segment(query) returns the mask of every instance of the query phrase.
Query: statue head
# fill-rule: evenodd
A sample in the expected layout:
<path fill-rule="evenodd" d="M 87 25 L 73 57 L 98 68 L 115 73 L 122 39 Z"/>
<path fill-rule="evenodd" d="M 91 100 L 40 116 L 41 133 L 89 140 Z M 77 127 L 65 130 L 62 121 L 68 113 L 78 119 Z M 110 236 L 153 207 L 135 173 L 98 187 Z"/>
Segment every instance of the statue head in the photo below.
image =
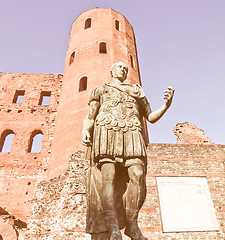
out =
<path fill-rule="evenodd" d="M 117 62 L 113 64 L 110 71 L 111 75 L 112 78 L 120 80 L 122 83 L 127 77 L 128 71 L 128 67 L 125 63 L 121 62 Z"/>

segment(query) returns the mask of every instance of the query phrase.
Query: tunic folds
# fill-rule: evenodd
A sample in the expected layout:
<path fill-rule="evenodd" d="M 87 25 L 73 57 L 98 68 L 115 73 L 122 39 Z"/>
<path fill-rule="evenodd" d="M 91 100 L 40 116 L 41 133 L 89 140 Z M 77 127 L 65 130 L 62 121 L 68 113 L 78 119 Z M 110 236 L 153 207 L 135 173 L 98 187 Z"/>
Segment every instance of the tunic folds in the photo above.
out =
<path fill-rule="evenodd" d="M 95 119 L 93 135 L 92 155 L 94 160 L 98 165 L 99 160 L 103 158 L 109 158 L 116 162 L 122 162 L 126 159 L 133 158 L 146 158 L 146 145 L 143 138 L 142 119 L 144 115 L 146 118 L 146 109 L 149 104 L 144 93 L 142 88 L 139 85 L 135 84 L 134 85 L 121 83 L 122 84 L 104 83 L 101 87 L 94 90 L 92 92 L 89 102 L 94 101 L 99 102 L 99 108 L 98 113 Z"/>

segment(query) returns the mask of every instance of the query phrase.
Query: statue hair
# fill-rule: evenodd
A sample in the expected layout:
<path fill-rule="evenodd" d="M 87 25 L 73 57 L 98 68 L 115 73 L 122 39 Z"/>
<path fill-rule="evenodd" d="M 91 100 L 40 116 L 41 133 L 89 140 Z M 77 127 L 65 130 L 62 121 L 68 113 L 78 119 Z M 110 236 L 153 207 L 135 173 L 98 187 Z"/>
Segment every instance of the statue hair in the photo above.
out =
<path fill-rule="evenodd" d="M 111 68 L 110 71 L 111 77 L 113 77 L 113 74 L 112 74 L 115 68 L 118 63 L 123 63 L 125 66 L 126 64 L 127 70 L 128 73 L 128 65 L 123 62 L 119 61 L 119 62 L 114 63 Z"/>

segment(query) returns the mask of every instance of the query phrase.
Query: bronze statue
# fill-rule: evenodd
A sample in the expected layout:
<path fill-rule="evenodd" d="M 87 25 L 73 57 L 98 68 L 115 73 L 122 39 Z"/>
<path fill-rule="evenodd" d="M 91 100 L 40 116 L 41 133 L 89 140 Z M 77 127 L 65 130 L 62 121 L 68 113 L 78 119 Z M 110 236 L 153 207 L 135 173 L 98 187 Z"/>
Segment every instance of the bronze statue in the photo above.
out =
<path fill-rule="evenodd" d="M 120 61 L 112 65 L 111 71 L 112 83 L 106 82 L 100 87 L 92 91 L 89 102 L 89 111 L 85 120 L 82 133 L 83 136 L 82 143 L 88 147 L 87 154 L 91 159 L 91 165 L 86 172 L 87 200 L 87 224 L 86 228 L 87 232 L 91 234 L 93 240 L 122 240 L 122 236 L 119 230 L 125 227 L 125 234 L 133 240 L 148 240 L 143 235 L 137 224 L 138 213 L 144 202 L 146 195 L 146 170 L 147 162 L 146 145 L 143 135 L 143 116 L 150 122 L 154 123 L 159 120 L 170 106 L 173 98 L 174 90 L 171 86 L 164 92 L 165 104 L 153 113 L 142 88 L 137 84 L 132 85 L 124 83 L 128 72 L 128 66 Z"/>

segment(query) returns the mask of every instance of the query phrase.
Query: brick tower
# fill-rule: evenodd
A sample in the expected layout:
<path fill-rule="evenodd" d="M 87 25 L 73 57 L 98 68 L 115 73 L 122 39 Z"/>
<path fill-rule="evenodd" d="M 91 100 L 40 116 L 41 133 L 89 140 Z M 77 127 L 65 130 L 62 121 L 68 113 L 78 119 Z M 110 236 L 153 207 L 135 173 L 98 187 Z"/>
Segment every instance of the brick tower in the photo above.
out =
<path fill-rule="evenodd" d="M 81 143 L 81 133 L 83 122 L 88 110 L 88 100 L 91 92 L 94 88 L 98 87 L 104 82 L 111 80 L 109 71 L 113 63 L 119 61 L 123 61 L 128 65 L 129 69 L 128 77 L 126 81 L 132 84 L 136 83 L 140 83 L 140 78 L 137 55 L 134 33 L 132 27 L 125 17 L 112 9 L 102 8 L 95 8 L 82 13 L 73 23 L 70 32 L 64 71 L 61 96 L 56 122 L 56 126 L 53 143 L 51 158 L 49 164 L 49 176 L 54 177 L 64 172 L 68 164 L 67 160 L 74 151 L 80 149 L 84 149 Z"/>
<path fill-rule="evenodd" d="M 129 67 L 127 83 L 140 83 L 138 63 L 133 29 L 124 16 L 111 9 L 95 8 L 81 14 L 72 24 L 66 58 L 64 76 L 58 74 L 14 73 L 0 73 L 0 208 L 0 239 L 24 239 L 28 240 L 65 239 L 72 239 L 81 240 L 86 239 L 85 228 L 85 211 L 86 207 L 85 188 L 83 181 L 83 173 L 86 163 L 84 156 L 84 148 L 81 144 L 81 133 L 83 121 L 88 110 L 88 99 L 92 90 L 107 81 L 111 81 L 109 70 L 112 64 L 118 61 L 124 61 Z M 144 205 L 139 214 L 139 224 L 146 237 L 156 239 L 225 239 L 225 145 L 213 144 L 203 131 L 192 124 L 186 122 L 175 125 L 174 132 L 178 139 L 177 144 L 149 144 L 147 150 L 147 197 Z M 48 181 L 47 177 L 56 177 Z M 41 136 L 40 142 L 36 141 Z"/>

